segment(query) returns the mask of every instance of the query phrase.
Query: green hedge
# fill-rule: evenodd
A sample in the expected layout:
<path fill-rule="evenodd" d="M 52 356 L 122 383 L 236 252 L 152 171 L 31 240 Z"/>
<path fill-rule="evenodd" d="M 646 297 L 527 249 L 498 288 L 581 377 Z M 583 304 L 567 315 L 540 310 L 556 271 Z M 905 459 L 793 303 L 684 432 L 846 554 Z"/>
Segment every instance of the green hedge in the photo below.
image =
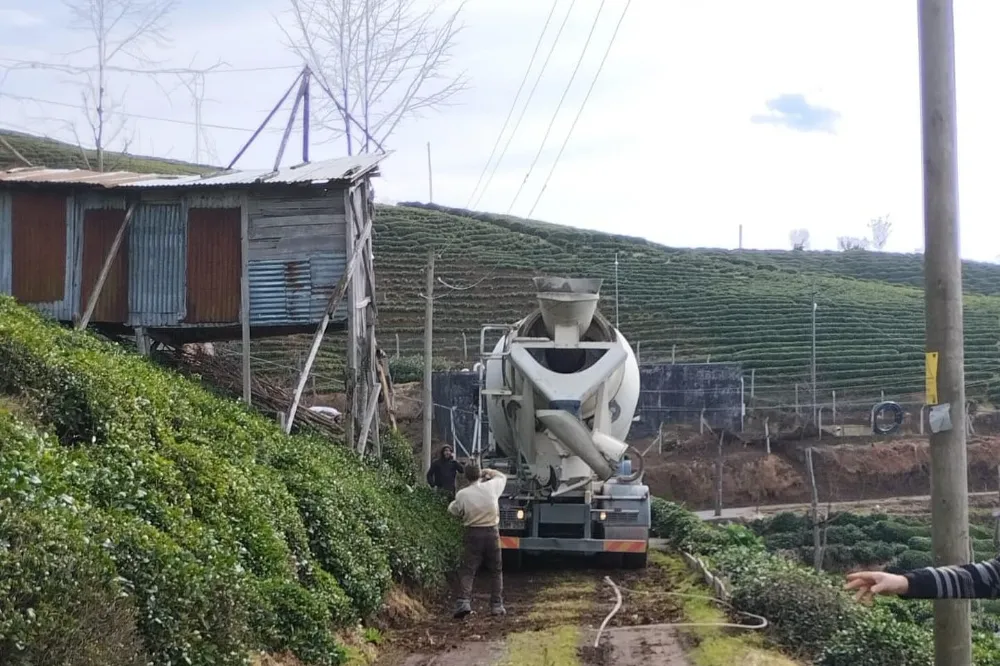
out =
<path fill-rule="evenodd" d="M 871 666 L 905 665 L 922 666 L 933 663 L 929 631 L 925 626 L 910 624 L 880 606 L 882 599 L 872 609 L 854 604 L 842 588 L 842 579 L 820 573 L 767 551 L 764 542 L 744 528 L 731 526 L 721 529 L 704 524 L 696 525 L 697 517 L 676 504 L 659 499 L 652 501 L 653 531 L 675 547 L 709 558 L 714 570 L 728 578 L 732 591 L 732 603 L 737 610 L 762 615 L 769 620 L 768 636 L 793 653 L 805 655 L 818 666 L 845 666 L 850 663 Z M 802 526 L 787 514 L 775 518 L 781 528 Z"/>
<path fill-rule="evenodd" d="M 335 664 L 343 657 L 331 631 L 377 612 L 393 579 L 420 585 L 438 585 L 457 559 L 460 529 L 434 493 L 414 486 L 413 462 L 405 460 L 408 442 L 388 436 L 385 462 L 361 461 L 347 449 L 310 435 L 286 437 L 275 424 L 234 401 L 220 399 L 199 385 L 89 335 L 66 331 L 4 297 L 0 303 L 0 395 L 14 396 L 20 416 L 0 412 L 0 500 L 9 506 L 0 525 L 0 555 L 21 566 L 4 584 L 19 589 L 45 584 L 36 596 L 7 594 L 0 616 L 0 664 L 58 663 L 38 657 L 75 638 L 72 608 L 100 606 L 92 598 L 122 599 L 106 606 L 118 611 L 139 659 L 156 663 L 243 664 L 252 650 L 291 651 L 306 663 Z M 68 579 L 41 576 L 56 552 L 78 564 L 88 591 L 67 592 Z M 1 547 L 18 538 L 24 557 Z"/>

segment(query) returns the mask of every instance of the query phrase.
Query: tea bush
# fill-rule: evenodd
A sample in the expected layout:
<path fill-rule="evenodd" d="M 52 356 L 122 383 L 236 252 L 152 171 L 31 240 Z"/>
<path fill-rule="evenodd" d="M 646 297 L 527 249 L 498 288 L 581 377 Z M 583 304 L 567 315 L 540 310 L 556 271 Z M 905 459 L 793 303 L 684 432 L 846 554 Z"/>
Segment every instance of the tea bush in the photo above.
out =
<path fill-rule="evenodd" d="M 21 563 L 17 574 L 2 584 L 41 587 L 32 622 L 24 622 L 23 596 L 15 594 L 0 616 L 0 663 L 37 663 L 47 646 L 72 640 L 74 609 L 86 605 L 116 610 L 132 632 L 135 646 L 124 651 L 155 663 L 243 664 L 253 650 L 291 651 L 308 664 L 336 664 L 343 658 L 331 631 L 377 612 L 394 578 L 420 585 L 438 585 L 457 558 L 459 528 L 433 493 L 413 488 L 413 463 L 405 460 L 406 441 L 389 436 L 385 462 L 360 460 L 345 448 L 311 435 L 285 436 L 276 425 L 234 401 L 222 399 L 193 382 L 90 335 L 67 331 L 3 297 L 0 304 L 0 390 L 26 406 L 20 419 L 0 412 L 0 500 L 13 506 L 0 523 L 0 555 Z M 77 561 L 91 597 L 66 589 L 71 579 L 36 580 L 56 543 L 67 561 Z M 32 542 L 30 526 L 53 514 L 45 527 Z M 23 558 L 2 546 L 17 538 Z"/>
<path fill-rule="evenodd" d="M 740 529 L 711 527 L 675 503 L 657 499 L 652 502 L 654 530 L 674 547 L 708 559 L 713 570 L 728 580 L 735 609 L 760 615 L 769 620 L 768 636 L 789 651 L 802 656 L 819 666 L 885 666 L 894 665 L 923 666 L 932 663 L 931 631 L 932 609 L 929 601 L 880 598 L 870 607 L 858 605 L 842 590 L 843 578 L 818 572 L 795 561 L 765 550 L 763 542 L 742 539 Z M 976 665 L 1000 663 L 1000 640 L 995 635 L 993 618 L 986 613 L 974 614 L 974 656 Z M 780 514 L 770 521 L 755 521 L 754 532 L 765 535 L 764 542 L 771 544 L 781 539 L 799 539 L 809 522 L 791 514 Z M 898 521 L 888 521 L 884 515 L 853 521 L 846 513 L 837 521 L 861 529 L 866 536 L 874 530 L 881 534 L 906 534 L 921 527 Z M 827 546 L 837 557 L 857 557 L 859 549 L 866 549 L 871 557 L 882 557 L 896 549 L 906 549 L 906 543 L 865 542 Z M 770 531 L 776 522 L 781 531 Z"/>

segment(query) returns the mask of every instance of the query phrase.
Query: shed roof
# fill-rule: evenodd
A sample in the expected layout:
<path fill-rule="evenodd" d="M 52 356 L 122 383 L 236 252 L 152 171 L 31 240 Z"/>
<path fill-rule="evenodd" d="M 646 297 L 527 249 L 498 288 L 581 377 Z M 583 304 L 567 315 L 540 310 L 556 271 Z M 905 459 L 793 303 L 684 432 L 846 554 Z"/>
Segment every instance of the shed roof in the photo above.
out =
<path fill-rule="evenodd" d="M 281 168 L 276 172 L 264 169 L 222 172 L 201 176 L 171 176 L 120 171 L 110 172 L 98 172 L 81 169 L 51 169 L 43 167 L 27 167 L 0 171 L 0 186 L 7 183 L 81 185 L 109 188 L 204 188 L 267 184 L 324 184 L 337 181 L 352 181 L 372 173 L 389 153 L 360 155 L 333 159 Z"/>

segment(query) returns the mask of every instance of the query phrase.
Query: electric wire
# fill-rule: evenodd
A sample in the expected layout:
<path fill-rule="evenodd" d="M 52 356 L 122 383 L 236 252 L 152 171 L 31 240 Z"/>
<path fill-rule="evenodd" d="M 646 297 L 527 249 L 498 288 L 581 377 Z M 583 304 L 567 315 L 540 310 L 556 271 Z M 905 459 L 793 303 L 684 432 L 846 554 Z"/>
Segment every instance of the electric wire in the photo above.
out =
<path fill-rule="evenodd" d="M 610 52 L 615 40 L 632 0 L 628 0 L 623 10 L 588 90 L 548 173 L 542 187 L 526 217 L 530 219 L 543 195 L 565 149 L 593 91 Z"/>
<path fill-rule="evenodd" d="M 544 149 L 545 145 L 564 102 L 581 66 L 607 0 L 602 0 L 579 57 L 573 71 L 550 121 L 538 150 L 519 188 L 506 212 L 509 216 L 525 186 Z"/>
<path fill-rule="evenodd" d="M 521 111 L 512 131 L 507 140 L 502 151 L 478 197 L 472 205 L 473 209 L 477 207 L 493 179 L 513 139 L 517 132 L 542 78 L 571 15 L 575 6 L 576 0 L 572 0 L 569 8 L 558 30 L 544 62 L 530 91 L 525 104 Z"/>
<path fill-rule="evenodd" d="M 470 205 L 496 153 L 526 83 L 552 18 L 560 0 L 554 0 L 541 32 L 539 36 L 516 94 L 492 149 L 467 203 L 466 208 Z"/>

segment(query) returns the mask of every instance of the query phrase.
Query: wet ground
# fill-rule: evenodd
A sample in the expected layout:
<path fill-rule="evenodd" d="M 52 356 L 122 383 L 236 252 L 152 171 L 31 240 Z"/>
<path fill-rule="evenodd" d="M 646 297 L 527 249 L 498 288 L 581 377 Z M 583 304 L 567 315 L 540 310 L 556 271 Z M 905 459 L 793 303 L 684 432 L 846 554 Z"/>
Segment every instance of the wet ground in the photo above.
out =
<path fill-rule="evenodd" d="M 597 568 L 592 561 L 573 558 L 535 560 L 525 559 L 520 571 L 504 571 L 506 617 L 496 618 L 489 615 L 489 583 L 484 572 L 477 581 L 473 602 L 474 614 L 460 621 L 451 618 L 451 598 L 424 599 L 428 614 L 424 620 L 388 632 L 379 666 L 572 666 L 637 665 L 687 666 L 676 631 L 666 624 L 681 620 L 681 611 L 675 599 L 662 594 L 671 588 L 670 573 L 653 565 L 640 572 Z M 623 605 L 608 624 L 598 649 L 593 647 L 598 628 L 615 605 L 615 594 L 604 578 L 609 576 L 623 591 Z"/>

